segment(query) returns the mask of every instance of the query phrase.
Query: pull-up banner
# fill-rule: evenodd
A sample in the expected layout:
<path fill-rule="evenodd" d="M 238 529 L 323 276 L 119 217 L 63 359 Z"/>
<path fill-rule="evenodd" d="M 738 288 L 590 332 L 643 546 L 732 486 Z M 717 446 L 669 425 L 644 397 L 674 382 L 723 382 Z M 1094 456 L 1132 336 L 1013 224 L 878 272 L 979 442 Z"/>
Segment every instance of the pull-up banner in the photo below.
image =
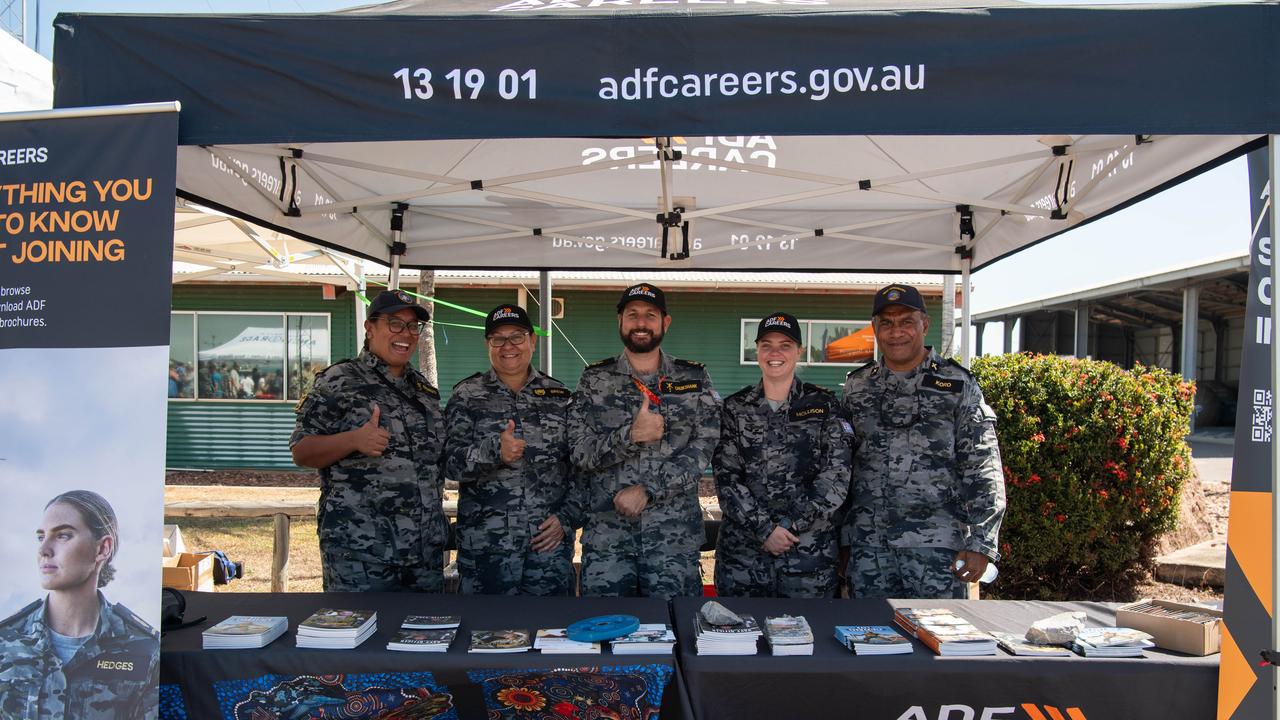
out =
<path fill-rule="evenodd" d="M 1248 154 L 1252 236 L 1250 244 L 1251 265 L 1240 374 L 1230 502 L 1223 639 L 1220 666 L 1218 720 L 1238 720 L 1272 718 L 1272 669 L 1259 667 L 1260 654 L 1270 642 L 1272 595 L 1272 515 L 1271 492 L 1274 397 L 1270 371 L 1273 353 L 1271 323 L 1273 240 L 1270 236 L 1270 212 L 1267 149 L 1263 147 Z"/>
<path fill-rule="evenodd" d="M 6 718 L 85 717 L 155 718 L 157 707 L 161 565 L 157 558 L 161 536 L 177 113 L 173 107 L 101 109 L 92 114 L 47 113 L 0 116 L 0 408 L 0 561 L 6 579 L 0 598 L 0 715 Z"/>

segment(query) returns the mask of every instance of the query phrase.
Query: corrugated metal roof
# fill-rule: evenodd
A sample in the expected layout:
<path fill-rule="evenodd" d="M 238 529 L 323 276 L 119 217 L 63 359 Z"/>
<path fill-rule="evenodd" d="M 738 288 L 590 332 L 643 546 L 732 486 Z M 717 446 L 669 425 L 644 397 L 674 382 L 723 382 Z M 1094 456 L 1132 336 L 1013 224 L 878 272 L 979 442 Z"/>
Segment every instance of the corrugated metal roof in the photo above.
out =
<path fill-rule="evenodd" d="M 1087 302 L 1120 295 L 1146 288 L 1170 287 L 1188 284 L 1196 280 L 1249 271 L 1250 259 L 1248 253 L 1234 252 L 1217 257 L 1134 276 L 1130 278 L 1027 301 L 1018 304 L 976 313 L 972 316 L 972 322 L 998 321 L 1007 316 L 1018 315 L 1049 309 L 1063 309 L 1080 302 Z"/>

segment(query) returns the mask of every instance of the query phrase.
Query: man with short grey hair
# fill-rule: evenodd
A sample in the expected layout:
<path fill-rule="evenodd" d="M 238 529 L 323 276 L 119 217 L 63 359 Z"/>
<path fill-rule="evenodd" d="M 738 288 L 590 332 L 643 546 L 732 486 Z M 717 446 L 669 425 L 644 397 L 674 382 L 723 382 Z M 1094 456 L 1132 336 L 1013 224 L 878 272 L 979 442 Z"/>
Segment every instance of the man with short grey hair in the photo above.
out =
<path fill-rule="evenodd" d="M 995 416 L 972 375 L 954 360 L 942 358 L 923 342 L 930 321 L 918 289 L 897 283 L 880 289 L 874 297 L 872 321 L 881 359 L 849 374 L 844 389 L 844 408 L 855 428 L 855 443 L 850 506 L 841 540 L 850 547 L 848 582 L 851 597 L 904 598 L 964 598 L 967 583 L 976 582 L 998 555 L 998 534 L 1005 507 L 1004 483 L 995 430 Z"/>

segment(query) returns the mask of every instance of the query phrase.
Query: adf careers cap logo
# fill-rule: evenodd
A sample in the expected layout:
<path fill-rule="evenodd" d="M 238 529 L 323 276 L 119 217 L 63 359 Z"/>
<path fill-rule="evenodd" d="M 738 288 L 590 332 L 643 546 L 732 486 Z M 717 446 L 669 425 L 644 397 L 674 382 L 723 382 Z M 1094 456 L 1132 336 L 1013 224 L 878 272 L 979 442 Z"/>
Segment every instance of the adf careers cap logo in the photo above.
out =
<path fill-rule="evenodd" d="M 493 320 L 510 319 L 519 319 L 519 314 L 515 312 L 512 308 L 504 306 L 495 311 L 492 317 Z"/>
<path fill-rule="evenodd" d="M 633 297 L 638 295 L 642 295 L 656 300 L 656 294 L 646 285 L 640 285 L 631 289 L 631 290 L 628 294 L 629 297 Z"/>
<path fill-rule="evenodd" d="M 781 326 L 789 329 L 793 329 L 791 325 L 782 315 L 771 317 L 766 320 L 764 326 L 769 327 Z"/>

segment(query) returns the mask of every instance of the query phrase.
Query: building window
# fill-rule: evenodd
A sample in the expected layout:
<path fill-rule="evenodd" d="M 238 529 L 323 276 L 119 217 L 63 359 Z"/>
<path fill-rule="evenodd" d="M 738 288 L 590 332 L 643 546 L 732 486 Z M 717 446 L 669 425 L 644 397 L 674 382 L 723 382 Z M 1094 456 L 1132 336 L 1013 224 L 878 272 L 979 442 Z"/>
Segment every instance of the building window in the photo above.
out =
<path fill-rule="evenodd" d="M 171 321 L 170 397 L 200 400 L 233 400 L 296 401 L 310 386 L 316 374 L 330 363 L 329 316 L 325 314 L 239 313 L 200 312 L 196 313 L 172 313 Z"/>
<path fill-rule="evenodd" d="M 868 321 L 836 320 L 810 320 L 800 319 L 800 326 L 804 348 L 798 364 L 814 366 L 859 366 L 876 358 L 875 336 Z M 760 318 L 743 318 L 741 322 L 740 346 L 741 350 L 741 365 L 755 365 L 758 359 L 754 341 Z"/>
<path fill-rule="evenodd" d="M 169 373 L 168 384 L 168 397 L 190 399 L 195 398 L 195 316 L 191 313 L 172 313 L 171 318 Z"/>

